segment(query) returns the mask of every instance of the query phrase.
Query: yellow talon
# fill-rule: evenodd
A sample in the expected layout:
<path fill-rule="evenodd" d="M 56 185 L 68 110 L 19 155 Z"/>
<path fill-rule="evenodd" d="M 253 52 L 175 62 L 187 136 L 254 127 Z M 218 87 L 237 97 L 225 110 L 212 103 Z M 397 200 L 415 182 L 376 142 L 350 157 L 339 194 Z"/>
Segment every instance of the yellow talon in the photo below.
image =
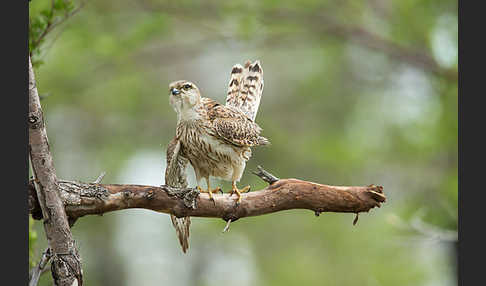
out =
<path fill-rule="evenodd" d="M 250 190 L 250 186 L 247 186 L 239 190 L 236 185 L 236 182 L 233 182 L 232 185 L 232 189 L 231 196 L 234 193 L 236 193 L 238 197 L 238 199 L 236 203 L 238 205 L 240 204 L 242 199 L 241 194 L 241 193 L 248 192 Z"/>
<path fill-rule="evenodd" d="M 207 184 L 208 188 L 207 190 L 202 189 L 200 186 L 197 186 L 197 189 L 202 193 L 208 193 L 211 201 L 213 201 L 215 204 L 214 198 L 212 194 L 213 193 L 222 192 L 221 188 L 220 187 L 214 188 L 216 189 L 211 189 L 209 181 L 209 179 L 206 179 Z"/>

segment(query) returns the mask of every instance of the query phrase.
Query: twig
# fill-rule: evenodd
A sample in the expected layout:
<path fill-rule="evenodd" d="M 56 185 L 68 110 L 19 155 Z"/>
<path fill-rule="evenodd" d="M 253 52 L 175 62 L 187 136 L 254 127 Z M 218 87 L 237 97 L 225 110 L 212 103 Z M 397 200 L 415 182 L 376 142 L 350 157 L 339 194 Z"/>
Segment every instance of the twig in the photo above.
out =
<path fill-rule="evenodd" d="M 258 165 L 257 167 L 258 171 L 253 171 L 252 173 L 256 175 L 266 182 L 270 184 L 270 185 L 276 182 L 280 179 L 265 170 L 260 166 Z"/>
<path fill-rule="evenodd" d="M 44 93 L 46 94 L 40 94 L 39 97 L 41 101 L 46 98 L 50 96 L 50 94 L 48 93 Z"/>
<path fill-rule="evenodd" d="M 43 253 L 43 254 L 38 264 L 32 271 L 31 277 L 29 282 L 29 286 L 33 286 L 37 285 L 40 276 L 46 269 L 45 267 L 49 261 L 51 259 L 52 255 L 49 248 L 47 248 Z"/>
<path fill-rule="evenodd" d="M 45 29 L 36 40 L 33 41 L 33 45 L 34 47 L 38 47 L 38 46 L 42 40 L 43 39 L 47 36 L 47 34 L 51 31 L 57 26 L 61 24 L 69 18 L 73 16 L 80 11 L 83 6 L 84 8 L 85 2 L 84 0 L 83 0 L 77 8 L 70 12 L 65 14 L 60 20 L 52 22 L 49 20 Z M 51 10 L 53 14 L 54 12 L 54 1 L 52 1 L 51 4 Z"/>
<path fill-rule="evenodd" d="M 227 232 L 229 230 L 230 224 L 232 220 L 231 218 L 229 219 L 228 220 L 225 227 L 224 228 L 222 232 L 223 233 Z"/>
<path fill-rule="evenodd" d="M 98 184 L 96 183 L 101 183 L 102 180 L 106 174 L 106 171 L 103 171 L 99 176 L 94 182 L 94 183 Z"/>
<path fill-rule="evenodd" d="M 357 225 L 356 224 L 358 221 L 359 217 L 359 213 L 356 213 L 356 216 L 354 220 L 353 221 L 353 225 Z"/>

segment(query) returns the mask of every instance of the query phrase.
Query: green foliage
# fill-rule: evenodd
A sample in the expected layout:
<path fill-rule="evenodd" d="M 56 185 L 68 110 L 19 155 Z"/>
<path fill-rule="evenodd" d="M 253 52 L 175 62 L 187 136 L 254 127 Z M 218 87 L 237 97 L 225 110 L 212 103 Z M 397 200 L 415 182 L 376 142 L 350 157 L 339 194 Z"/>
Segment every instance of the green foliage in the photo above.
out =
<path fill-rule="evenodd" d="M 34 220 L 33 218 L 29 216 L 29 267 L 33 267 L 35 266 L 37 262 L 35 256 L 35 249 L 36 245 L 35 244 L 37 240 L 37 233 L 33 228 L 34 224 Z"/>
<path fill-rule="evenodd" d="M 41 48 L 45 41 L 47 35 L 51 32 L 53 28 L 72 16 L 75 10 L 75 3 L 80 1 L 68 0 L 60 0 L 44 1 L 36 0 L 33 5 L 38 5 L 34 8 L 30 9 L 29 18 L 29 52 L 31 56 L 32 63 L 34 67 L 40 66 L 43 62 L 41 59 Z"/>

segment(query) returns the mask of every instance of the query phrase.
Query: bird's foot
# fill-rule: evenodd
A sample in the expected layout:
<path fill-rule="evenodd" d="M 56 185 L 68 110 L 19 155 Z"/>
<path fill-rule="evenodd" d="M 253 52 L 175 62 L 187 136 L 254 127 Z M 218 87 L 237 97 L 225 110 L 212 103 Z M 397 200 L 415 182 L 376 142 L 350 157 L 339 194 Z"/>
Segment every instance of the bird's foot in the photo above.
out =
<path fill-rule="evenodd" d="M 208 193 L 211 201 L 215 204 L 215 202 L 214 198 L 212 194 L 214 193 L 221 192 L 222 194 L 222 191 L 220 187 L 214 188 L 216 189 L 209 190 L 205 190 L 203 189 L 199 186 L 197 186 L 197 189 L 202 193 Z"/>
<path fill-rule="evenodd" d="M 237 206 L 241 203 L 242 197 L 241 198 L 241 193 L 244 193 L 250 191 L 250 186 L 247 186 L 241 189 L 241 190 L 239 189 L 235 186 L 233 186 L 233 188 L 231 192 L 230 196 L 236 193 L 238 197 L 238 200 L 236 202 L 236 206 Z"/>

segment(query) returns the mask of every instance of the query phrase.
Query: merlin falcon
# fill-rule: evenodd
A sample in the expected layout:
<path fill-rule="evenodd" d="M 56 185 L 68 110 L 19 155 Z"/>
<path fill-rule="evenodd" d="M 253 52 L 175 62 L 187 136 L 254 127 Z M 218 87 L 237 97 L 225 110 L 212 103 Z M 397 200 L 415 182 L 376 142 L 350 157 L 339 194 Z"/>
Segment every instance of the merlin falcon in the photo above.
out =
<path fill-rule="evenodd" d="M 232 182 L 232 192 L 237 194 L 238 198 L 237 203 L 241 203 L 241 192 L 248 191 L 249 185 L 241 190 L 237 188 L 236 184 L 240 179 L 246 166 L 246 162 L 251 156 L 251 147 L 269 144 L 269 140 L 260 135 L 262 129 L 254 122 L 263 90 L 263 72 L 258 61 L 253 64 L 246 63 L 245 67 L 236 64 L 232 70 L 227 98 L 225 107 L 211 98 L 201 97 L 199 89 L 194 83 L 184 80 L 177 81 L 170 84 L 169 88 L 170 94 L 170 103 L 176 111 L 178 118 L 176 137 L 181 143 L 181 153 L 183 157 L 187 158 L 194 169 L 199 190 L 203 192 L 207 192 L 213 201 L 212 193 L 221 191 L 220 188 L 210 189 L 209 177 L 213 176 Z M 206 179 L 207 190 L 203 190 L 200 186 L 201 179 Z"/>
<path fill-rule="evenodd" d="M 241 204 L 241 193 L 249 191 L 249 186 L 240 189 L 235 185 L 241 178 L 247 162 L 251 156 L 251 147 L 271 144 L 268 139 L 260 135 L 262 130 L 255 121 L 264 86 L 263 73 L 260 62 L 258 60 L 253 63 L 247 61 L 244 66 L 237 64 L 232 68 L 225 105 L 222 105 L 213 99 L 202 97 L 199 88 L 192 82 L 185 80 L 173 81 L 169 86 L 170 103 L 177 114 L 177 124 L 175 141 L 178 145 L 179 156 L 187 160 L 194 168 L 199 191 L 208 193 L 210 198 L 214 202 L 213 193 L 222 192 L 219 187 L 212 189 L 210 185 L 210 176 L 232 182 L 232 193 L 237 195 L 236 205 Z M 207 190 L 201 187 L 202 179 L 206 180 Z M 177 230 L 179 224 L 173 219 L 173 223 Z"/>

